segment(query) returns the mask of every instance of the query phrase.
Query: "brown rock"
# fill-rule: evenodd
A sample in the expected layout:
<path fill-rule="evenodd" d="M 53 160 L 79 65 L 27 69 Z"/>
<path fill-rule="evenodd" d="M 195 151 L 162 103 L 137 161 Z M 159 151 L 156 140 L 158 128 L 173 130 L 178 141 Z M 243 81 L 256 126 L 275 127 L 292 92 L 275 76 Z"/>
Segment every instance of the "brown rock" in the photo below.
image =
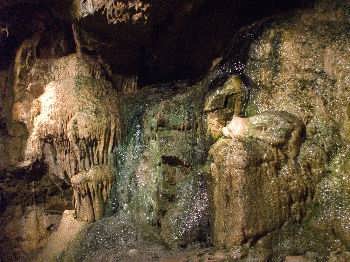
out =
<path fill-rule="evenodd" d="M 297 152 L 300 145 L 300 132 L 295 130 L 302 130 L 300 121 L 288 115 L 270 112 L 270 118 L 279 117 L 291 120 L 289 130 L 288 125 L 270 126 L 271 134 L 267 130 L 249 134 L 253 128 L 248 129 L 246 136 L 232 139 L 221 139 L 209 149 L 214 161 L 211 166 L 212 175 L 213 209 L 213 236 L 215 245 L 229 247 L 240 244 L 254 237 L 265 234 L 277 228 L 292 217 L 299 217 L 303 210 L 303 196 L 306 189 L 302 187 L 297 187 L 293 185 L 303 183 L 303 176 L 297 165 L 293 164 L 292 158 L 288 157 L 283 150 L 283 145 L 287 144 Z M 296 132 L 296 136 L 292 136 L 277 147 L 272 141 L 278 137 L 280 128 L 291 133 Z M 250 123 L 254 123 L 253 119 L 249 119 Z M 267 113 L 263 118 L 269 118 Z"/>
<path fill-rule="evenodd" d="M 243 99 L 242 86 L 242 82 L 238 76 L 235 76 L 228 79 L 223 86 L 207 95 L 204 110 L 207 114 L 207 128 L 210 135 L 215 139 L 217 139 L 222 136 L 222 129 L 232 117 L 232 115 L 239 115 L 241 114 Z"/>
<path fill-rule="evenodd" d="M 285 262 L 309 262 L 310 260 L 303 256 L 288 256 L 285 258 Z"/>
<path fill-rule="evenodd" d="M 104 204 L 107 200 L 112 181 L 112 153 L 120 138 L 119 109 L 118 97 L 110 82 L 106 81 L 103 74 L 103 64 L 90 58 L 72 55 L 57 59 L 37 59 L 36 50 L 40 37 L 36 34 L 32 39 L 26 40 L 19 49 L 16 56 L 14 90 L 15 103 L 12 109 L 12 119 L 17 126 L 24 127 L 26 136 L 17 137 L 26 144 L 25 148 L 21 147 L 10 154 L 22 157 L 27 161 L 35 162 L 36 161 L 45 162 L 48 167 L 48 174 L 67 180 L 72 179 L 74 194 L 74 201 L 78 218 L 90 222 L 102 217 L 104 212 Z M 17 128 L 12 128 L 14 134 L 19 135 Z"/>

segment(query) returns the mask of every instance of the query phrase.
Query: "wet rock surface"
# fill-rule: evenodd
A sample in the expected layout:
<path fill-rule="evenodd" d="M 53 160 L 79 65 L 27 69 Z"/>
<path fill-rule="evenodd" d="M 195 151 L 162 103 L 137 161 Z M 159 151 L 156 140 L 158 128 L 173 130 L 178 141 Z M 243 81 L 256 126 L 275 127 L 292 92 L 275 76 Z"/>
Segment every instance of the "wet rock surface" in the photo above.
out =
<path fill-rule="evenodd" d="M 126 99 L 127 103 L 124 107 L 126 111 L 130 111 L 130 102 L 137 118 L 127 119 L 128 130 L 133 132 L 127 134 L 129 137 L 119 149 L 120 163 L 118 176 L 123 183 L 126 178 L 135 179 L 129 186 L 121 183 L 115 199 L 120 209 L 125 205 L 138 210 L 139 220 L 160 228 L 160 237 L 170 246 L 186 245 L 198 239 L 201 234 L 207 234 L 208 214 L 207 187 L 203 167 L 206 161 L 208 143 L 203 124 L 202 111 L 203 92 L 200 86 L 188 87 L 179 85 L 171 86 L 164 92 L 145 90 L 136 98 Z M 127 198 L 125 190 L 133 190 L 131 196 Z M 150 96 L 154 91 L 158 92 Z"/>
<path fill-rule="evenodd" d="M 347 173 L 338 160 L 346 162 L 348 137 L 346 132 L 347 120 L 347 106 L 349 98 L 347 73 L 348 67 L 348 61 L 346 57 L 346 51 L 349 45 L 348 40 L 348 31 L 347 4 L 340 2 L 334 2 L 320 1 L 313 10 L 301 12 L 287 19 L 277 20 L 265 28 L 260 38 L 253 43 L 250 49 L 246 72 L 260 87 L 253 97 L 251 104 L 258 114 L 270 110 L 282 110 L 296 115 L 305 125 L 305 139 L 297 156 L 298 161 L 302 169 L 309 173 L 309 183 L 317 183 L 313 187 L 313 200 L 305 218 L 302 222 L 311 238 L 319 239 L 319 234 L 328 234 L 329 239 L 337 239 L 342 241 L 339 250 L 344 250 L 348 244 L 347 235 L 345 227 L 348 216 L 347 193 L 340 188 L 346 188 Z M 299 252 L 313 251 L 323 253 L 314 247 L 305 248 L 299 247 Z M 341 230 L 336 229 L 342 223 Z"/>
<path fill-rule="evenodd" d="M 19 261 L 29 259 L 27 254 L 33 254 L 37 249 L 46 245 L 47 239 L 57 228 L 61 219 L 61 215 L 65 209 L 72 209 L 71 201 L 72 193 L 70 186 L 66 183 L 55 176 L 45 174 L 45 169 L 36 162 L 33 166 L 24 166 L 13 169 L 2 170 L 0 182 L 1 194 L 0 202 L 1 204 L 1 210 L 0 225 L 2 232 L 0 240 L 0 244 L 3 248 L 0 253 L 2 259 L 6 261 Z"/>
<path fill-rule="evenodd" d="M 92 222 L 102 217 L 112 184 L 113 157 L 112 152 L 119 138 L 119 119 L 117 94 L 105 77 L 102 65 L 87 57 L 83 58 L 73 55 L 60 58 L 39 58 L 37 50 L 42 36 L 36 35 L 31 39 L 25 40 L 17 52 L 16 57 L 8 82 L 12 84 L 12 90 L 8 91 L 11 96 L 4 110 L 7 131 L 2 137 L 5 144 L 4 161 L 1 167 L 1 205 L 4 211 L 2 223 L 5 232 L 3 241 L 22 243 L 17 253 L 29 253 L 42 247 L 47 241 L 49 236 L 57 227 L 63 211 L 71 208 L 72 197 L 77 219 Z M 30 225 L 28 234 L 16 226 L 22 220 Z M 51 219 L 53 211 L 57 222 L 44 222 Z M 32 242 L 31 247 L 26 246 L 25 242 Z M 25 210 L 34 209 L 29 213 Z"/>
<path fill-rule="evenodd" d="M 0 258 L 6 261 L 228 261 L 348 261 L 350 204 L 349 199 L 349 58 L 349 7 L 347 2 L 321 0 L 315 7 L 261 20 L 237 32 L 227 52 L 213 62 L 212 71 L 200 81 L 180 81 L 141 87 L 144 83 L 172 78 L 182 60 L 169 61 L 169 66 L 162 68 L 166 60 L 173 55 L 157 57 L 171 38 L 151 37 L 160 41 L 149 54 L 145 51 L 152 41 L 138 41 L 153 26 L 161 30 L 163 18 L 152 20 L 155 11 L 145 2 L 135 1 L 130 5 L 111 5 L 112 13 L 99 13 L 108 1 L 85 1 L 82 20 L 67 30 L 63 22 L 51 32 L 45 27 L 30 37 L 20 38 L 12 66 L 0 72 L 0 227 L 2 231 Z M 159 31 L 176 32 L 186 24 L 184 16 L 200 16 L 202 3 L 192 1 L 190 6 L 180 4 L 176 10 L 188 10 L 187 14 L 177 14 L 165 21 L 170 28 Z M 202 57 L 207 64 L 181 69 L 184 75 L 199 75 L 221 48 L 218 42 L 214 51 Z M 135 40 L 121 38 L 120 45 L 106 45 L 107 40 L 117 41 L 111 33 L 141 29 Z M 123 50 L 126 44 L 131 47 L 118 61 L 111 54 L 112 49 Z M 116 22 L 116 27 L 103 25 L 101 14 Z M 124 71 L 118 69 L 129 59 Z"/>
<path fill-rule="evenodd" d="M 74 195 L 74 201 L 78 218 L 90 222 L 102 217 L 104 207 L 111 185 L 112 159 L 111 154 L 118 140 L 119 120 L 116 95 L 112 93 L 110 83 L 103 79 L 98 64 L 90 64 L 76 56 L 69 56 L 62 59 L 55 60 L 50 65 L 47 60 L 33 60 L 32 67 L 22 68 L 23 58 L 28 60 L 28 57 L 35 56 L 35 52 L 28 51 L 26 42 L 17 55 L 18 63 L 14 70 L 16 75 L 14 86 L 14 103 L 12 111 L 12 121 L 24 125 L 28 133 L 28 137 L 23 154 L 24 161 L 42 161 L 47 165 L 49 174 L 55 175 L 73 185 Z M 45 78 L 41 77 L 39 72 L 45 72 Z"/>
<path fill-rule="evenodd" d="M 238 245 L 272 231 L 278 228 L 289 219 L 298 221 L 303 216 L 305 203 L 309 201 L 312 195 L 312 189 L 315 185 L 311 183 L 310 174 L 302 170 L 296 160 L 301 145 L 302 123 L 296 117 L 284 112 L 269 112 L 249 118 L 246 132 L 235 136 L 231 139 L 221 139 L 212 146 L 210 152 L 214 160 L 211 166 L 213 202 L 212 216 L 213 222 L 213 241 L 215 245 L 227 247 Z M 280 126 L 271 124 L 274 120 L 282 124 Z M 233 120 L 229 125 L 234 125 L 238 122 Z M 288 129 L 287 121 L 292 128 Z"/>

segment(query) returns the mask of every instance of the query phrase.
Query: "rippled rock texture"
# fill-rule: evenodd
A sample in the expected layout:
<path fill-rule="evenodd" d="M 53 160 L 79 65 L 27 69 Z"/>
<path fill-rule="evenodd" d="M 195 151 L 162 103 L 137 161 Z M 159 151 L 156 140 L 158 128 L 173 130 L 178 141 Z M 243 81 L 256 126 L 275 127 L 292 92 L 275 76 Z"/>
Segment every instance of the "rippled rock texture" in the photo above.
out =
<path fill-rule="evenodd" d="M 289 219 L 299 220 L 303 216 L 305 203 L 310 200 L 312 188 L 316 185 L 312 182 L 312 175 L 306 171 L 302 170 L 296 161 L 296 157 L 299 153 L 303 130 L 303 123 L 294 116 L 284 112 L 267 112 L 247 119 L 245 130 L 239 134 L 230 132 L 231 139 L 221 139 L 209 150 L 215 162 L 211 165 L 213 200 L 213 226 L 213 240 L 215 245 L 229 247 L 239 245 L 251 239 L 261 236 L 278 228 Z M 241 125 L 235 117 L 230 123 L 229 127 Z"/>
<path fill-rule="evenodd" d="M 331 250 L 338 250 L 340 260 L 348 246 L 348 195 L 347 191 L 348 127 L 348 114 L 349 92 L 347 51 L 349 47 L 348 38 L 348 6 L 341 2 L 319 1 L 312 10 L 297 12 L 292 16 L 263 21 L 255 27 L 249 28 L 242 31 L 241 39 L 248 39 L 249 45 L 247 56 L 237 56 L 234 49 L 226 55 L 216 68 L 221 76 L 226 71 L 226 81 L 223 77 L 216 90 L 210 93 L 206 101 L 208 116 L 208 130 L 214 139 L 219 139 L 210 150 L 213 159 L 212 170 L 212 212 L 213 241 L 218 246 L 236 246 L 244 243 L 270 249 L 272 252 L 263 259 L 277 259 L 289 254 L 307 254 L 301 259 L 320 259 L 306 252 L 315 252 L 324 259 L 336 259 L 334 253 L 322 248 L 326 246 Z M 227 66 L 237 64 L 239 58 L 245 60 L 245 71 L 226 70 Z M 249 101 L 244 109 L 242 107 L 247 88 L 249 93 Z M 243 83 L 235 80 L 234 73 L 243 75 Z M 228 117 L 230 113 L 235 114 L 232 120 Z M 224 134 L 227 138 L 220 138 Z"/>
<path fill-rule="evenodd" d="M 78 218 L 90 222 L 103 216 L 104 204 L 108 197 L 112 182 L 112 153 L 120 136 L 119 129 L 118 101 L 115 92 L 110 83 L 103 78 L 100 64 L 86 61 L 82 58 L 73 55 L 52 61 L 36 59 L 35 55 L 36 41 L 26 41 L 19 50 L 16 57 L 14 87 L 14 102 L 12 110 L 12 121 L 23 126 L 28 134 L 28 138 L 23 152 L 24 161 L 30 162 L 41 161 L 47 165 L 49 173 L 69 181 L 73 185 L 74 195 L 74 203 Z"/>
<path fill-rule="evenodd" d="M 118 209 L 122 209 L 125 204 L 138 211 L 139 222 L 143 221 L 159 228 L 162 240 L 170 246 L 186 245 L 207 234 L 208 218 L 208 202 L 207 187 L 205 179 L 206 172 L 204 167 L 208 149 L 208 144 L 203 123 L 202 109 L 203 91 L 201 86 L 187 87 L 180 83 L 168 87 L 164 86 L 165 90 L 149 89 L 143 90 L 138 96 L 126 97 L 123 111 L 125 116 L 129 116 L 126 121 L 127 126 L 125 130 L 129 130 L 127 138 L 119 150 L 119 164 L 117 179 L 121 181 L 115 200 L 118 204 Z M 128 197 L 124 183 L 130 183 L 130 179 L 133 183 L 128 186 L 132 194 Z"/>
<path fill-rule="evenodd" d="M 5 152 L 8 159 L 4 164 L 2 171 L 13 181 L 4 180 L 3 200 L 7 213 L 4 217 L 3 226 L 9 228 L 3 236 L 13 240 L 19 235 L 23 238 L 23 251 L 28 252 L 42 247 L 53 229 L 57 228 L 63 210 L 71 207 L 70 201 L 72 197 L 76 218 L 81 221 L 92 222 L 103 217 L 107 200 L 108 200 L 113 181 L 113 151 L 120 139 L 120 130 L 117 92 L 106 79 L 107 74 L 102 64 L 88 57 L 73 55 L 52 59 L 41 59 L 37 57 L 38 45 L 41 39 L 38 34 L 31 39 L 25 40 L 17 52 L 11 77 L 13 86 L 11 110 L 7 115 L 8 133 L 9 140 L 5 140 L 6 146 L 10 151 Z M 19 189 L 21 193 L 16 195 L 11 187 L 16 180 L 22 180 L 18 185 L 33 181 L 29 190 Z M 24 223 L 25 233 L 16 233 L 16 225 L 22 220 L 29 221 Z M 56 209 L 55 220 L 51 219 L 50 206 L 60 205 Z M 20 198 L 30 198 L 20 204 Z M 5 218 L 11 216 L 15 217 L 13 221 Z M 30 246 L 25 243 L 32 242 Z"/>
<path fill-rule="evenodd" d="M 251 46 L 248 58 L 246 72 L 257 84 L 260 88 L 254 94 L 250 106 L 257 114 L 271 110 L 286 111 L 294 115 L 302 121 L 305 127 L 304 141 L 301 145 L 300 152 L 296 157 L 300 167 L 308 176 L 303 186 L 309 186 L 319 181 L 307 196 L 314 200 L 303 222 L 306 228 L 312 232 L 312 239 L 322 230 L 322 234 L 328 234 L 329 239 L 341 239 L 342 243 L 338 250 L 344 250 L 349 244 L 348 232 L 349 218 L 349 201 L 347 189 L 348 171 L 345 167 L 348 157 L 348 108 L 350 96 L 348 72 L 349 68 L 349 60 L 347 55 L 350 45 L 349 39 L 348 4 L 340 1 L 331 2 L 319 1 L 314 10 L 299 12 L 289 18 L 275 21 L 266 26 L 261 35 Z M 306 246 L 298 245 L 297 252 L 303 253 L 309 249 L 321 253 L 318 246 L 311 241 Z M 297 171 L 294 176 L 299 176 Z M 299 184 L 297 188 L 303 188 Z M 299 241 L 305 244 L 306 241 Z"/>
<path fill-rule="evenodd" d="M 161 38 L 156 32 L 166 23 L 173 25 L 160 31 L 172 34 L 186 25 L 185 12 L 169 18 L 145 22 L 149 12 L 152 19 L 152 7 L 135 0 L 127 6 L 115 1 L 92 1 L 84 1 L 81 20 L 68 28 L 58 25 L 57 32 L 48 32 L 46 27 L 20 42 L 10 70 L 0 71 L 0 150 L 0 176 L 1 246 L 0 255 L 10 261 L 30 260 L 89 261 L 226 261 L 348 261 L 350 240 L 349 221 L 350 216 L 349 167 L 349 98 L 349 5 L 341 1 L 320 1 L 312 8 L 262 20 L 237 32 L 227 51 L 214 61 L 212 70 L 200 81 L 181 81 L 140 87 L 139 82 L 173 78 L 177 68 L 181 69 L 180 78 L 205 71 L 217 51 L 204 56 L 188 68 L 176 58 L 163 68 L 164 62 L 175 54 L 165 47 L 172 37 Z M 202 17 L 200 1 L 191 1 L 190 6 L 179 4 L 179 9 Z M 101 20 L 101 12 L 108 2 L 116 13 L 103 13 L 111 20 L 126 24 L 114 27 Z M 140 40 L 149 30 L 153 32 L 151 39 Z M 137 37 L 130 41 L 130 32 L 138 32 Z M 159 43 L 149 51 L 145 50 L 155 42 Z M 206 65 L 198 66 L 205 57 Z M 169 54 L 162 56 L 165 48 Z M 192 35 L 191 29 L 184 36 Z"/>

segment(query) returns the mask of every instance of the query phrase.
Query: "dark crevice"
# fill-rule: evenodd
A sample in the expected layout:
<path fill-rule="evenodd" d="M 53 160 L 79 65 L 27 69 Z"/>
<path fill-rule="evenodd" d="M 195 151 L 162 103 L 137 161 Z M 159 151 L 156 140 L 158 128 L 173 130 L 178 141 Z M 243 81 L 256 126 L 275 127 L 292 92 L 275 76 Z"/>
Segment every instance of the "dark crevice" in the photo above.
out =
<path fill-rule="evenodd" d="M 190 165 L 184 161 L 180 159 L 175 156 L 164 156 L 160 157 L 162 158 L 162 163 L 165 164 L 169 165 L 170 166 L 177 166 L 190 167 Z"/>

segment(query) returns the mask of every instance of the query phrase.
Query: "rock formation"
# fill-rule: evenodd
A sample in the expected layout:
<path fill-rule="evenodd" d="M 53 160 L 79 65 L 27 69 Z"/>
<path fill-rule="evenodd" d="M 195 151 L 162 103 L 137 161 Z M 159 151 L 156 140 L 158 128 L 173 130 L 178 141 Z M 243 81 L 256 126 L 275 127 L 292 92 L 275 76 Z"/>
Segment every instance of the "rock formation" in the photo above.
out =
<path fill-rule="evenodd" d="M 242 125 L 242 121 L 235 117 L 229 124 L 229 134 L 232 139 L 222 138 L 209 150 L 215 162 L 211 166 L 213 200 L 213 239 L 215 245 L 229 247 L 236 246 L 270 232 L 279 227 L 289 219 L 300 220 L 303 214 L 306 201 L 310 201 L 314 184 L 308 184 L 310 174 L 302 170 L 296 161 L 296 157 L 299 153 L 302 137 L 303 125 L 301 121 L 294 116 L 284 112 L 268 112 L 248 118 L 245 122 L 244 132 L 237 133 L 236 125 Z"/>
<path fill-rule="evenodd" d="M 88 221 L 93 221 L 103 216 L 104 204 L 107 200 L 112 181 L 112 153 L 120 136 L 119 125 L 118 102 L 115 90 L 113 90 L 110 83 L 101 76 L 101 65 L 90 63 L 72 55 L 54 61 L 50 64 L 47 60 L 41 61 L 37 59 L 28 73 L 18 69 L 17 75 L 28 74 L 33 77 L 22 77 L 27 82 L 15 81 L 15 102 L 13 108 L 13 120 L 24 124 L 29 134 L 23 158 L 33 162 L 37 160 L 44 161 L 48 167 L 48 172 L 64 179 L 68 179 L 73 186 L 74 194 L 74 200 L 78 218 Z M 39 75 L 43 66 L 47 69 L 44 80 Z M 28 91 L 22 91 L 22 85 Z M 35 87 L 42 90 L 42 92 L 35 90 Z M 21 91 L 24 97 L 20 98 Z"/>
<path fill-rule="evenodd" d="M 62 261 L 155 261 L 164 259 L 186 261 L 348 261 L 350 241 L 349 140 L 350 120 L 349 35 L 349 2 L 318 0 L 307 8 L 291 11 L 286 15 L 280 11 L 305 1 L 284 1 L 276 7 L 271 7 L 276 1 L 260 1 L 259 8 L 252 8 L 249 1 L 123 1 L 97 0 L 69 1 L 3 0 L 0 4 L 0 27 L 6 26 L 6 34 L 0 34 L 0 137 L 0 254 L 0 261 L 47 261 L 51 259 Z"/>
<path fill-rule="evenodd" d="M 299 259 L 311 259 L 307 252 L 317 252 L 320 257 L 328 256 L 330 260 L 339 259 L 346 259 L 348 242 L 346 226 L 348 222 L 347 171 L 348 145 L 347 124 L 348 84 L 347 73 L 348 63 L 345 50 L 348 45 L 347 34 L 347 16 L 341 4 L 320 1 L 313 10 L 300 12 L 288 18 L 277 19 L 264 25 L 259 36 L 250 45 L 245 72 L 256 84 L 258 89 L 254 89 L 245 113 L 248 118 L 241 118 L 236 114 L 231 121 L 221 113 L 222 119 L 216 130 L 223 128 L 223 135 L 230 138 L 220 138 L 210 150 L 213 160 L 212 168 L 213 236 L 215 245 L 229 247 L 254 243 L 260 248 L 272 247 L 272 251 L 264 259 L 287 254 L 292 245 L 296 253 L 308 255 Z M 333 253 L 326 255 L 320 246 L 321 242 L 330 245 L 338 241 L 338 256 Z M 223 91 L 223 87 L 218 87 L 217 96 Z M 324 235 L 328 236 L 327 240 L 322 240 Z"/>
<path fill-rule="evenodd" d="M 296 115 L 305 125 L 305 141 L 302 145 L 298 159 L 302 168 L 312 174 L 310 178 L 314 181 L 323 178 L 315 186 L 314 204 L 307 219 L 306 225 L 314 232 L 328 232 L 331 237 L 340 238 L 345 246 L 349 244 L 348 231 L 346 227 L 349 207 L 346 203 L 348 194 L 346 188 L 348 173 L 343 167 L 339 160 L 346 165 L 348 136 L 347 132 L 349 95 L 349 77 L 348 79 L 349 62 L 346 51 L 349 47 L 348 29 L 348 3 L 338 2 L 319 1 L 313 10 L 298 12 L 287 20 L 277 20 L 263 31 L 261 37 L 252 44 L 249 55 L 247 66 L 247 71 L 254 81 L 261 87 L 252 100 L 251 107 L 260 112 L 271 110 L 283 110 Z M 299 247 L 301 251 L 307 247 Z"/>

